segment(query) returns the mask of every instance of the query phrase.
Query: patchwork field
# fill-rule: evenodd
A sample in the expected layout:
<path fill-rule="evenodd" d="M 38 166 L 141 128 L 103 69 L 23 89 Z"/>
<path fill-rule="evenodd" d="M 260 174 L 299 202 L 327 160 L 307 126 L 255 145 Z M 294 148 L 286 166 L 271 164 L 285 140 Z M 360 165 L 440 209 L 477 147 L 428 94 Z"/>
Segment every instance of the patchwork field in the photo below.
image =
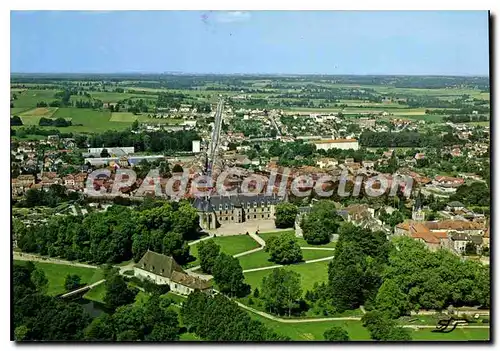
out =
<path fill-rule="evenodd" d="M 78 274 L 81 278 L 81 283 L 85 285 L 91 283 L 97 282 L 103 278 L 103 272 L 99 269 L 88 268 L 41 262 L 35 262 L 35 266 L 43 270 L 48 281 L 48 288 L 47 295 L 58 295 L 65 292 L 64 284 L 67 274 Z M 17 261 L 16 259 L 15 264 L 26 264 L 27 261 Z"/>

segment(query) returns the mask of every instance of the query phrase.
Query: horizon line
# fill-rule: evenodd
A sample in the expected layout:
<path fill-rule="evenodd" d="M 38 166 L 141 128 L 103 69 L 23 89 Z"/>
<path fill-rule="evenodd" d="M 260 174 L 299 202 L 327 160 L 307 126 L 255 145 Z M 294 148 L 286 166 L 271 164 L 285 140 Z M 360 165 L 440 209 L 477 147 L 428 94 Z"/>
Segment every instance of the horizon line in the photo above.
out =
<path fill-rule="evenodd" d="M 239 72 L 231 73 L 203 72 L 166 71 L 162 72 L 142 72 L 136 71 L 134 72 L 128 71 L 122 72 L 10 72 L 10 75 L 81 75 L 116 75 L 120 74 L 125 75 L 210 75 L 233 76 L 240 76 L 245 75 L 249 76 L 253 75 L 260 76 L 332 76 L 336 77 L 349 76 L 366 76 L 385 77 L 389 76 L 404 77 L 466 77 L 470 78 L 472 77 L 489 78 L 491 74 L 475 74 L 471 73 L 451 74 L 413 74 L 391 73 L 344 73 L 340 74 L 334 73 L 260 73 L 256 72 L 238 73 Z"/>

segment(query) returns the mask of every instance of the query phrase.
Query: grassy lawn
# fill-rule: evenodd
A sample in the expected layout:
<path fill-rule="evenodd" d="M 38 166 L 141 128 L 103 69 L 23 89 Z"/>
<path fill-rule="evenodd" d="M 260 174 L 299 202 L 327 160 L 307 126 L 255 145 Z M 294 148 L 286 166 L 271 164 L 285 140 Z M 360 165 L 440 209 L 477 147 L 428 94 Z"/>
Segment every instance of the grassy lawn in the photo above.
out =
<path fill-rule="evenodd" d="M 180 337 L 179 341 L 201 341 L 203 340 L 196 335 L 197 334 L 191 333 L 184 333 L 180 335 Z"/>
<path fill-rule="evenodd" d="M 238 258 L 243 269 L 244 270 L 262 267 L 266 267 L 275 265 L 277 264 L 269 260 L 270 258 L 269 254 L 263 250 L 246 255 L 242 256 Z M 302 250 L 303 258 L 304 261 L 316 259 L 333 256 L 333 251 L 319 250 Z"/>
<path fill-rule="evenodd" d="M 309 244 L 302 238 L 297 238 L 298 244 L 302 247 L 327 247 L 334 248 L 335 246 L 335 242 L 331 242 L 327 244 L 319 245 L 315 245 Z M 291 230 L 287 231 L 273 232 L 261 233 L 257 234 L 265 241 L 269 240 L 272 237 L 277 235 L 281 235 L 285 233 L 295 233 L 295 231 L 294 230 Z"/>
<path fill-rule="evenodd" d="M 313 341 L 324 340 L 323 335 L 324 332 L 334 326 L 338 326 L 344 328 L 348 333 L 351 340 L 356 341 L 371 340 L 369 331 L 363 327 L 360 321 L 333 321 L 302 323 L 285 323 L 273 321 L 250 312 L 252 318 L 260 321 L 270 328 L 280 334 L 288 336 L 293 340 L 298 341 Z M 411 334 L 414 341 L 461 341 L 484 340 L 489 340 L 489 329 L 457 329 L 449 333 L 440 333 L 432 332 L 433 329 L 426 329 L 412 330 Z"/>
<path fill-rule="evenodd" d="M 259 247 L 259 244 L 255 241 L 249 236 L 245 235 L 235 235 L 233 236 L 221 236 L 210 239 L 216 241 L 214 242 L 220 246 L 222 252 L 230 255 L 234 255 L 243 252 Z M 190 245 L 190 254 L 198 259 L 189 263 L 186 267 L 191 267 L 199 265 L 198 252 L 198 244 Z"/>
<path fill-rule="evenodd" d="M 103 278 L 103 274 L 102 270 L 98 269 L 71 266 L 58 264 L 39 262 L 35 262 L 35 266 L 43 270 L 49 283 L 47 291 L 48 295 L 56 295 L 64 293 L 65 291 L 64 285 L 67 274 L 78 274 L 81 278 L 81 283 L 85 285 L 99 281 Z M 16 261 L 15 263 L 24 264 L 28 261 Z"/>
<path fill-rule="evenodd" d="M 284 323 L 271 320 L 249 312 L 252 318 L 260 321 L 265 325 L 278 333 L 289 337 L 295 341 L 315 341 L 324 340 L 323 333 L 334 326 L 338 326 L 344 328 L 348 333 L 351 340 L 370 340 L 370 336 L 368 330 L 363 327 L 359 321 L 330 321 L 306 323 Z"/>
<path fill-rule="evenodd" d="M 312 289 L 315 282 L 321 283 L 322 282 L 326 282 L 328 278 L 328 261 L 321 261 L 319 262 L 311 263 L 307 264 L 303 263 L 282 267 L 285 269 L 295 271 L 301 275 L 301 282 L 303 293 Z M 253 291 L 257 286 L 260 290 L 261 283 L 263 278 L 271 273 L 271 270 L 264 270 L 258 271 L 244 273 L 245 281 L 250 284 Z"/>
<path fill-rule="evenodd" d="M 95 287 L 89 291 L 83 296 L 85 299 L 92 300 L 97 302 L 104 303 L 104 301 L 103 301 L 106 291 L 105 287 L 105 283 L 104 283 Z"/>
<path fill-rule="evenodd" d="M 56 107 L 48 107 L 46 108 L 38 108 L 30 109 L 19 114 L 20 117 L 23 123 L 23 125 L 39 125 L 39 122 L 42 117 L 46 118 L 50 118 L 54 115 L 58 108 Z"/>

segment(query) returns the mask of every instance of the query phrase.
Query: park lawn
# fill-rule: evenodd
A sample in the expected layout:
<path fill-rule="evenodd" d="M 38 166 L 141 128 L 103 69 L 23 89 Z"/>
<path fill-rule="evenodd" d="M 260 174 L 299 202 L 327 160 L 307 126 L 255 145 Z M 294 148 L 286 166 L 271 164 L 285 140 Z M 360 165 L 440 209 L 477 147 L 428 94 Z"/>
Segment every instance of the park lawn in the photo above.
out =
<path fill-rule="evenodd" d="M 225 236 L 215 237 L 208 240 L 214 240 L 214 242 L 220 246 L 221 251 L 227 254 L 232 256 L 236 254 L 254 249 L 259 247 L 259 244 L 255 241 L 248 235 L 234 235 L 230 236 Z M 190 246 L 190 255 L 196 258 L 196 260 L 189 263 L 184 267 L 193 267 L 199 265 L 198 251 L 198 247 L 199 243 Z"/>
<path fill-rule="evenodd" d="M 329 243 L 320 245 L 316 245 L 308 244 L 303 238 L 297 237 L 296 239 L 301 247 L 325 247 L 334 248 L 336 243 L 336 242 L 333 241 Z M 271 232 L 261 233 L 257 234 L 265 241 L 269 240 L 272 237 L 277 235 L 281 235 L 285 233 L 292 233 L 296 234 L 294 230 L 288 230 L 284 231 Z"/>
<path fill-rule="evenodd" d="M 277 263 L 270 261 L 270 254 L 264 251 L 265 250 L 261 250 L 256 252 L 246 255 L 238 257 L 241 266 L 243 270 L 251 269 L 255 268 L 272 266 L 277 264 Z M 333 251 L 319 250 L 302 250 L 303 260 L 305 261 L 327 257 L 333 256 Z"/>
<path fill-rule="evenodd" d="M 93 288 L 84 295 L 83 298 L 101 303 L 104 303 L 104 297 L 106 293 L 105 283 L 103 283 Z"/>
<path fill-rule="evenodd" d="M 323 333 L 327 330 L 334 326 L 339 326 L 347 331 L 351 341 L 362 341 L 371 340 L 369 331 L 363 327 L 360 321 L 333 321 L 317 322 L 295 323 L 284 323 L 271 320 L 248 311 L 252 318 L 260 321 L 265 325 L 282 335 L 288 336 L 295 341 L 315 341 L 324 340 Z M 489 340 L 490 334 L 488 329 L 462 329 L 458 328 L 449 333 L 440 333 L 434 332 L 429 328 L 425 329 L 423 328 L 418 330 L 411 330 L 412 339 L 415 341 L 468 341 Z"/>
<path fill-rule="evenodd" d="M 490 329 L 488 328 L 475 329 L 471 328 L 457 328 L 451 332 L 447 333 L 435 332 L 430 328 L 422 328 L 417 330 L 412 330 L 412 339 L 416 341 L 477 341 L 484 340 L 482 341 L 490 340 Z"/>
<path fill-rule="evenodd" d="M 238 259 L 243 270 L 251 269 L 255 268 L 272 266 L 277 264 L 269 260 L 270 258 L 269 254 L 263 250 L 261 250 L 256 252 L 246 255 L 238 257 Z"/>
<path fill-rule="evenodd" d="M 307 263 L 303 263 L 285 266 L 281 267 L 284 269 L 293 271 L 299 273 L 301 276 L 301 284 L 304 295 L 307 290 L 312 290 L 314 283 L 326 282 L 328 278 L 328 261 L 319 261 L 321 262 Z M 271 269 L 266 270 L 256 271 L 244 273 L 245 281 L 250 284 L 253 291 L 256 287 L 261 288 L 261 283 L 263 278 L 271 273 Z"/>
<path fill-rule="evenodd" d="M 61 294 L 65 292 L 65 287 L 64 287 L 66 276 L 69 274 L 75 274 L 81 276 L 81 284 L 85 285 L 96 282 L 103 279 L 103 273 L 101 269 L 89 268 L 42 262 L 34 262 L 35 266 L 43 270 L 48 281 L 48 287 L 47 294 L 52 296 Z M 23 264 L 28 261 L 16 261 L 14 262 Z"/>
<path fill-rule="evenodd" d="M 366 328 L 363 327 L 360 321 L 336 321 L 314 322 L 292 323 L 285 323 L 274 321 L 248 311 L 252 318 L 260 321 L 269 328 L 273 329 L 276 333 L 290 337 L 293 341 L 319 341 L 324 340 L 323 333 L 327 330 L 335 326 L 341 327 L 347 331 L 351 340 L 371 340 L 369 332 Z"/>
<path fill-rule="evenodd" d="M 324 258 L 328 257 L 332 257 L 334 255 L 334 251 L 332 250 L 302 250 L 303 260 L 306 261 Z"/>
<path fill-rule="evenodd" d="M 182 333 L 180 336 L 179 341 L 201 341 L 203 340 L 196 335 L 197 334 L 191 333 Z"/>

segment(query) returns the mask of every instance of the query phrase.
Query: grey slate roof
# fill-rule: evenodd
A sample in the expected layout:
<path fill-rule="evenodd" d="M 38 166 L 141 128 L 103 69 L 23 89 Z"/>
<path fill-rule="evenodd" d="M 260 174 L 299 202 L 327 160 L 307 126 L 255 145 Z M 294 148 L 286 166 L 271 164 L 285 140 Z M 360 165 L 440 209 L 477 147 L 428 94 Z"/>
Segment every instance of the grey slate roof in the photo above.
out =
<path fill-rule="evenodd" d="M 251 208 L 254 206 L 254 202 L 258 206 L 265 206 L 274 205 L 282 202 L 283 199 L 275 194 L 268 196 L 264 194 L 260 194 L 252 196 L 248 195 L 238 194 L 237 195 L 227 196 L 222 196 L 218 195 L 205 198 L 195 198 L 193 205 L 198 211 L 207 212 L 214 210 L 219 210 L 219 206 L 226 210 L 226 204 L 229 210 L 236 207 Z"/>

